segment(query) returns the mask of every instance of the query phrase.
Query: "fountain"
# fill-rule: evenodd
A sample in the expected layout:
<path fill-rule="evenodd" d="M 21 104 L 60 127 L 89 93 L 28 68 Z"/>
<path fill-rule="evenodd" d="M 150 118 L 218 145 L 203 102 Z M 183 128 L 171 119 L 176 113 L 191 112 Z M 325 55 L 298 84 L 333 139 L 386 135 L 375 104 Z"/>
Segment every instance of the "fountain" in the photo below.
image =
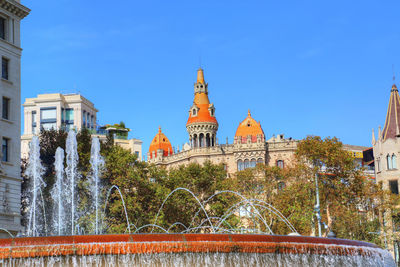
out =
<path fill-rule="evenodd" d="M 29 216 L 28 237 L 0 239 L 0 263 L 5 266 L 162 266 L 277 266 L 396 266 L 389 252 L 370 243 L 343 239 L 300 236 L 286 218 L 270 204 L 256 199 L 248 199 L 234 191 L 220 191 L 202 203 L 189 189 L 177 188 L 170 193 L 159 208 L 159 214 L 170 196 L 178 191 L 189 193 L 199 203 L 199 210 L 194 216 L 191 224 L 187 226 L 179 222 L 175 222 L 167 229 L 157 225 L 158 213 L 153 223 L 139 227 L 129 222 L 123 197 L 118 187 L 114 185 L 108 190 L 105 205 L 112 190 L 117 190 L 123 203 L 127 222 L 127 234 L 107 235 L 101 234 L 104 214 L 100 211 L 101 189 L 99 179 L 104 162 L 100 155 L 100 144 L 97 138 L 92 140 L 91 163 L 91 191 L 94 203 L 91 210 L 95 213 L 94 228 L 95 235 L 74 235 L 78 217 L 75 213 L 75 190 L 79 175 L 77 171 L 78 156 L 75 133 L 69 132 L 67 143 L 67 167 L 64 176 L 64 152 L 61 148 L 57 149 L 55 165 L 57 178 L 52 194 L 55 203 L 53 213 L 54 222 L 53 231 L 57 236 L 37 236 L 44 234 L 39 229 L 40 219 L 40 204 L 44 203 L 37 197 L 43 184 L 41 177 L 43 171 L 39 157 L 39 142 L 36 137 L 32 140 L 30 157 L 27 174 L 33 182 L 32 197 Z M 256 234 L 238 234 L 238 229 L 231 228 L 226 219 L 239 211 L 241 207 L 248 207 L 253 219 L 264 225 L 268 232 Z M 205 204 L 220 194 L 233 194 L 240 198 L 239 202 L 228 208 L 222 217 L 209 217 Z M 262 215 L 265 210 L 281 220 L 295 234 L 286 236 L 275 235 Z M 193 225 L 196 217 L 203 212 L 206 219 L 197 225 Z M 179 233 L 170 233 L 171 229 L 178 225 L 185 229 Z M 150 234 L 139 233 L 144 228 L 152 229 Z M 166 233 L 152 233 L 156 228 Z M 61 235 L 67 233 L 72 233 L 66 237 Z"/>
<path fill-rule="evenodd" d="M 75 132 L 71 130 L 68 134 L 66 143 L 67 163 L 66 173 L 67 179 L 67 184 L 65 189 L 67 196 L 65 199 L 70 207 L 69 211 L 70 219 L 71 235 L 75 235 L 75 222 L 77 219 L 75 203 L 77 199 L 76 191 L 76 187 L 79 181 L 79 175 L 77 170 L 78 160 L 79 158 L 77 150 L 77 143 L 76 136 Z"/>
<path fill-rule="evenodd" d="M 90 189 L 93 197 L 94 195 L 94 199 L 93 203 L 94 207 L 91 208 L 95 210 L 95 234 L 99 234 L 99 214 L 100 192 L 101 188 L 100 184 L 99 175 L 101 172 L 101 167 L 104 166 L 104 161 L 101 155 L 100 154 L 100 143 L 98 138 L 97 137 L 92 139 L 91 152 L 90 162 L 92 167 L 92 172 L 90 181 L 91 185 Z"/>
<path fill-rule="evenodd" d="M 38 226 L 40 222 L 43 218 L 44 212 L 44 205 L 40 206 L 40 200 L 42 189 L 45 185 L 42 179 L 44 169 L 40 161 L 40 152 L 39 139 L 36 135 L 32 139 L 30 146 L 29 160 L 27 166 L 25 174 L 29 179 L 31 189 L 29 193 L 30 197 L 29 210 L 29 222 L 28 227 L 27 234 L 31 236 L 35 236 L 39 235 L 41 230 Z"/>
<path fill-rule="evenodd" d="M 64 234 L 64 228 L 66 217 L 65 219 L 64 207 L 63 202 L 65 197 L 68 197 L 65 195 L 66 189 L 64 175 L 64 151 L 62 148 L 58 147 L 56 151 L 55 159 L 56 181 L 51 193 L 53 199 L 53 203 L 55 203 L 54 207 L 53 216 L 53 231 L 59 235 Z"/>

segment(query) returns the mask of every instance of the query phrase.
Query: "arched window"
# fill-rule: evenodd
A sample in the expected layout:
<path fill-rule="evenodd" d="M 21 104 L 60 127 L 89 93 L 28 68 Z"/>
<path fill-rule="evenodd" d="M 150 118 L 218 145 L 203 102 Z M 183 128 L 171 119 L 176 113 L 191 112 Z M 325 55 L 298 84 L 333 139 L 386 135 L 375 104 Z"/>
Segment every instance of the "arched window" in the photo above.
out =
<path fill-rule="evenodd" d="M 244 169 L 245 169 L 250 167 L 250 163 L 248 159 L 247 158 L 244 162 Z"/>
<path fill-rule="evenodd" d="M 196 109 L 193 109 L 192 112 L 193 116 L 196 116 Z"/>
<path fill-rule="evenodd" d="M 250 166 L 252 168 L 256 167 L 256 160 L 255 159 L 251 159 Z"/>
<path fill-rule="evenodd" d="M 392 161 L 390 155 L 387 155 L 386 160 L 387 158 L 387 168 L 388 170 L 392 169 Z"/>
<path fill-rule="evenodd" d="M 198 139 L 197 134 L 194 134 L 192 142 L 193 142 L 193 147 L 198 147 Z"/>
<path fill-rule="evenodd" d="M 238 160 L 237 162 L 237 166 L 238 170 L 239 171 L 243 170 L 244 165 L 243 167 L 243 161 L 242 160 Z"/>
<path fill-rule="evenodd" d="M 264 160 L 261 158 L 260 157 L 257 161 L 257 164 L 264 163 Z"/>
<path fill-rule="evenodd" d="M 284 167 L 284 161 L 282 160 L 277 160 L 276 164 L 278 167 L 283 169 Z"/>
<path fill-rule="evenodd" d="M 392 154 L 392 167 L 393 169 L 397 169 L 397 158 L 395 154 Z"/>
<path fill-rule="evenodd" d="M 199 136 L 199 147 L 204 147 L 204 135 L 202 132 Z"/>

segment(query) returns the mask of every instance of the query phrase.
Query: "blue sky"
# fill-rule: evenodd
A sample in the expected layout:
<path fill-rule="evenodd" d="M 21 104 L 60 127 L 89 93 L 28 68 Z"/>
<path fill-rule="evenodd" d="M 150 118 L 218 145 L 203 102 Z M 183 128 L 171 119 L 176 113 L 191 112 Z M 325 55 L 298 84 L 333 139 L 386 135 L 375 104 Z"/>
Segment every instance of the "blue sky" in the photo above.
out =
<path fill-rule="evenodd" d="M 98 119 L 101 124 L 123 122 L 132 130 L 131 136 L 143 140 L 143 151 L 147 152 L 149 144 L 160 126 L 174 146 L 181 145 L 189 139 L 185 127 L 189 108 L 193 101 L 193 88 L 200 59 L 209 87 L 209 99 L 214 103 L 219 124 L 218 136 L 220 143 L 232 142 L 237 127 L 250 109 L 254 118 L 261 123 L 267 137 L 283 133 L 288 137 L 300 139 L 308 135 L 337 136 L 346 144 L 370 146 L 371 129 L 384 124 L 394 68 L 400 82 L 400 2 L 396 1 L 148 1 L 122 1 L 42 0 L 21 2 L 33 10 L 22 22 L 22 100 L 43 93 L 68 93 L 79 92 L 94 103 L 99 110 Z"/>

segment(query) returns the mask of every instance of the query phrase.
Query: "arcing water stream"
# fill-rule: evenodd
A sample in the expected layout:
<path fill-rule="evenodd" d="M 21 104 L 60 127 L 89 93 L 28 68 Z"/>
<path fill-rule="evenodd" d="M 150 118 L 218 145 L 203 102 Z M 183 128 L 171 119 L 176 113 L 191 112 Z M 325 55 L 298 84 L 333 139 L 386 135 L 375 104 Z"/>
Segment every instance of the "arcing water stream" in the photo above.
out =
<path fill-rule="evenodd" d="M 117 186 L 111 186 L 104 200 L 102 196 L 103 189 L 100 182 L 100 176 L 105 163 L 100 153 L 100 143 L 97 137 L 92 139 L 90 162 L 91 170 L 89 181 L 92 200 L 89 210 L 94 213 L 93 228 L 93 234 L 103 234 L 105 210 L 108 204 L 110 195 L 113 190 L 118 190 L 124 210 L 127 224 L 126 232 L 131 233 L 131 225 L 135 228 L 135 233 L 150 227 L 152 232 L 156 229 L 168 233 L 178 226 L 182 228 L 181 233 L 197 232 L 228 233 L 243 232 L 243 229 L 234 229 L 227 223 L 227 219 L 238 214 L 244 206 L 250 215 L 244 218 L 247 222 L 253 219 L 253 225 L 261 223 L 267 230 L 266 234 L 274 234 L 270 226 L 262 215 L 267 211 L 286 224 L 290 232 L 297 233 L 293 226 L 278 210 L 268 203 L 255 199 L 248 199 L 235 191 L 221 191 L 216 193 L 203 202 L 192 192 L 185 188 L 177 188 L 168 194 L 161 206 L 152 224 L 137 226 L 130 222 L 123 195 Z M 59 147 L 56 152 L 55 159 L 56 181 L 52 190 L 53 207 L 51 229 L 53 235 L 75 234 L 79 228 L 80 233 L 88 231 L 79 227 L 78 222 L 80 217 L 76 209 L 78 200 L 76 189 L 81 177 L 77 169 L 78 163 L 78 156 L 76 136 L 75 131 L 69 131 L 66 143 L 66 160 L 67 166 L 64 172 L 64 151 Z M 40 149 L 38 137 L 34 137 L 32 141 L 28 168 L 26 173 L 33 182 L 29 224 L 27 236 L 45 235 L 46 231 L 40 231 L 46 223 L 45 218 L 41 212 L 40 204 L 45 207 L 38 196 L 44 184 L 42 178 L 43 168 L 40 162 Z M 194 214 L 191 224 L 187 226 L 180 222 L 174 222 L 166 229 L 157 224 L 158 218 L 165 204 L 171 196 L 179 191 L 184 191 L 193 197 L 199 205 L 199 211 Z M 210 217 L 206 206 L 212 199 L 221 194 L 232 194 L 240 198 L 240 201 L 227 208 L 226 213 L 221 217 Z M 201 211 L 207 220 L 196 225 L 192 225 Z M 244 231 L 262 233 L 261 230 L 249 229 Z"/>

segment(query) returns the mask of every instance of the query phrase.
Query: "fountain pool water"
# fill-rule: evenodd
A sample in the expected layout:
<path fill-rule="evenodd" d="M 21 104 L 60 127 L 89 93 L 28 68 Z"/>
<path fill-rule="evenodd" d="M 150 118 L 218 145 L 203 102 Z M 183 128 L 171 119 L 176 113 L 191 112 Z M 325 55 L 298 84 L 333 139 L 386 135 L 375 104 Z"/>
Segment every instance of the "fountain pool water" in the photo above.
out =
<path fill-rule="evenodd" d="M 363 266 L 396 266 L 389 253 L 370 243 L 349 240 L 296 236 L 259 235 L 251 234 L 125 234 L 121 235 L 56 236 L 50 237 L 13 238 L 0 240 L 0 263 L 4 266 L 162 266 Z"/>

